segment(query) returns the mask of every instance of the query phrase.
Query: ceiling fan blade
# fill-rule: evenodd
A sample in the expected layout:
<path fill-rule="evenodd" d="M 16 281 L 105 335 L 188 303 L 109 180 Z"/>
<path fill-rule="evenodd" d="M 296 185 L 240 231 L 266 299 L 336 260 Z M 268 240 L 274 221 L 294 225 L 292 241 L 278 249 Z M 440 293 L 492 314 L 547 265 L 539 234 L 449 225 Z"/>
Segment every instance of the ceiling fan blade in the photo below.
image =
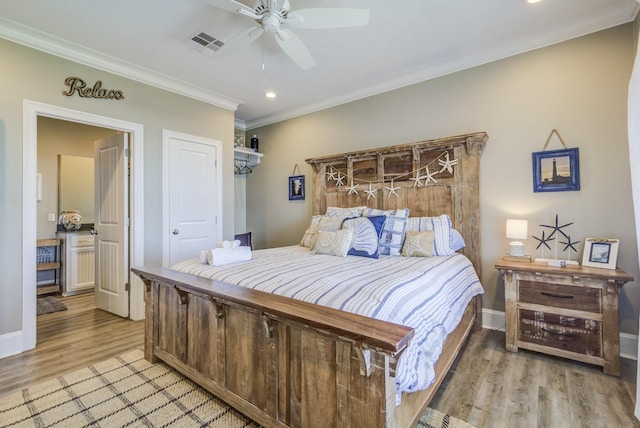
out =
<path fill-rule="evenodd" d="M 215 55 L 218 57 L 227 57 L 235 52 L 243 49 L 262 35 L 265 29 L 259 26 L 253 26 L 243 31 L 232 38 L 228 41 L 219 49 L 217 51 Z"/>
<path fill-rule="evenodd" d="M 289 13 L 285 22 L 289 25 L 296 27 L 308 29 L 326 29 L 367 25 L 369 20 L 369 9 L 341 8 L 309 8 L 293 11 Z"/>
<path fill-rule="evenodd" d="M 233 13 L 245 15 L 252 17 L 255 15 L 254 10 L 248 6 L 244 4 L 234 0 L 203 0 L 213 6 L 220 9 Z M 245 12 L 239 12 L 243 10 Z"/>
<path fill-rule="evenodd" d="M 315 66 L 315 62 L 309 51 L 304 45 L 297 35 L 285 29 L 280 29 L 275 38 L 278 44 L 283 50 L 298 66 L 304 70 L 306 70 Z"/>

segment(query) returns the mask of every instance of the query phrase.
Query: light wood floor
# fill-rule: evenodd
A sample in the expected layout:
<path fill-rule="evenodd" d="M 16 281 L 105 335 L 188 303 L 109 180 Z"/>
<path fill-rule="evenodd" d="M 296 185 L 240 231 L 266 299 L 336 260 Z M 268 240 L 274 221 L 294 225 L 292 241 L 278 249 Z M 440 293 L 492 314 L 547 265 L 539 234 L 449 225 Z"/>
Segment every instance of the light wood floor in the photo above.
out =
<path fill-rule="evenodd" d="M 462 355 L 449 373 L 431 404 L 433 408 L 461 419 L 479 428 L 521 427 L 591 427 L 596 428 L 640 427 L 640 423 L 634 418 L 636 365 L 634 360 L 622 359 L 622 374 L 620 378 L 607 375 L 598 367 L 524 350 L 515 353 L 506 351 L 504 332 L 485 330 L 472 335 Z"/>
<path fill-rule="evenodd" d="M 142 349 L 144 341 L 144 321 L 133 321 L 119 317 L 96 308 L 93 302 L 93 293 L 68 297 L 54 296 L 69 308 L 65 311 L 37 316 L 37 341 L 36 348 L 18 355 L 0 359 L 0 396 L 13 391 L 19 390 L 47 379 L 82 368 L 123 353 L 129 350 Z"/>
<path fill-rule="evenodd" d="M 479 428 L 524 427 L 640 427 L 640 423 L 633 417 L 635 390 L 635 361 L 622 360 L 623 377 L 619 378 L 606 375 L 597 367 L 526 351 L 512 353 L 505 350 L 503 332 L 484 330 L 473 334 L 463 353 L 447 377 L 431 404 L 433 408 L 466 421 Z M 46 379 L 82 368 L 125 352 L 143 347 L 144 326 L 142 321 L 134 322 L 98 310 L 93 304 L 93 294 L 58 298 L 67 305 L 68 311 L 38 316 L 38 341 L 36 349 L 0 360 L 0 396 L 33 385 Z"/>

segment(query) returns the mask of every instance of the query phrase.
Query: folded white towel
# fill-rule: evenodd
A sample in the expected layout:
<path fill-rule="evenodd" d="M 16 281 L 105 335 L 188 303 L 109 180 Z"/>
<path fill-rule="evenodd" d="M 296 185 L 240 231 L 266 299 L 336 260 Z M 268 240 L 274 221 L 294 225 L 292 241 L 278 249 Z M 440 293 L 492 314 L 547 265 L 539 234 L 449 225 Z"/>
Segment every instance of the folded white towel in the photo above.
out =
<path fill-rule="evenodd" d="M 252 255 L 250 247 L 246 247 L 238 246 L 240 247 L 224 248 L 216 248 L 206 252 L 207 260 L 208 264 L 216 266 L 232 263 L 251 260 Z"/>
<path fill-rule="evenodd" d="M 241 241 L 239 240 L 234 240 L 232 244 L 232 247 L 239 247 L 241 245 Z"/>
<path fill-rule="evenodd" d="M 209 250 L 200 250 L 198 254 L 198 262 L 202 264 L 206 264 L 208 263 L 207 258 L 207 253 L 211 251 Z"/>
<path fill-rule="evenodd" d="M 226 240 L 219 242 L 217 247 L 220 248 L 230 248 L 232 247 L 232 243 L 230 241 Z"/>

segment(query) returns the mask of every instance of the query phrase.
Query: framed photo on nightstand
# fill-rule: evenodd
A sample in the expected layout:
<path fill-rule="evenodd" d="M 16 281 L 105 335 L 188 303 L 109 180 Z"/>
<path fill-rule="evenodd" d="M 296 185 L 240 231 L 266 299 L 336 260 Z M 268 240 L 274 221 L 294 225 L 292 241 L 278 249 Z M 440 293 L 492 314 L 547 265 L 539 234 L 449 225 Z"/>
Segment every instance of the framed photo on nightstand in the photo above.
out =
<path fill-rule="evenodd" d="M 588 267 L 592 267 L 610 269 L 616 269 L 617 256 L 619 241 L 618 239 L 594 238 L 586 238 L 585 243 L 582 265 Z"/>

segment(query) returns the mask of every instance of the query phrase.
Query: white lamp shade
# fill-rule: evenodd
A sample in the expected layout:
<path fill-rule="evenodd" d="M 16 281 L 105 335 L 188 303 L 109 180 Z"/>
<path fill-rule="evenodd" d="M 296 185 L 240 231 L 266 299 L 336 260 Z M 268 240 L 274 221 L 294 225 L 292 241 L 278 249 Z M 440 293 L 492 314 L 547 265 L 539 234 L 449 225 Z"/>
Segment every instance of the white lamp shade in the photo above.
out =
<path fill-rule="evenodd" d="M 528 220 L 512 219 L 508 219 L 506 222 L 506 237 L 512 239 L 527 239 L 528 224 Z"/>

